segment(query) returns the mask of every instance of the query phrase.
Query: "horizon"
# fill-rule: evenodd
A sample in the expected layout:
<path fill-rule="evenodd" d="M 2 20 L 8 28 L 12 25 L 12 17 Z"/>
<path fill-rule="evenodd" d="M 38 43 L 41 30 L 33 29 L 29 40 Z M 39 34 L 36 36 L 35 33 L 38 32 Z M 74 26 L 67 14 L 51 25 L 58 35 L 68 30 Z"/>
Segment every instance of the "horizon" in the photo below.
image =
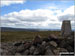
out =
<path fill-rule="evenodd" d="M 74 14 L 74 10 L 75 4 L 74 6 L 74 1 L 42 1 L 44 0 L 40 1 L 35 1 L 21 0 L 17 1 L 13 0 L 14 1 L 7 1 L 9 0 L 3 1 L 1 0 L 1 7 L 0 5 L 1 13 L 1 27 L 5 27 L 18 28 L 25 28 L 40 29 L 61 29 L 62 21 L 65 20 L 70 20 L 71 22 L 71 28 L 74 29 L 75 28 L 74 19 L 75 21 L 74 17 L 75 19 Z"/>
<path fill-rule="evenodd" d="M 22 30 L 29 29 L 37 30 L 44 31 L 55 31 L 53 30 L 61 31 L 61 29 L 52 29 L 46 28 L 48 29 L 44 28 L 46 29 L 42 28 L 20 28 L 8 27 L 0 27 L 2 28 L 6 28 L 17 29 L 24 29 Z M 75 29 L 70 29 L 73 31 L 75 31 Z"/>

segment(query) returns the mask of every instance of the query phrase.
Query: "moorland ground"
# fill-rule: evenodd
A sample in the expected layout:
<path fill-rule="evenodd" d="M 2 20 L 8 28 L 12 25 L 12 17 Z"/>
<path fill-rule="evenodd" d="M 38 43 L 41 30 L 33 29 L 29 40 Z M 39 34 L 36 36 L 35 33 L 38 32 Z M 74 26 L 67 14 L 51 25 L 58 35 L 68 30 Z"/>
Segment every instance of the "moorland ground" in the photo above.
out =
<path fill-rule="evenodd" d="M 36 32 L 28 31 L 2 31 L 1 34 L 1 42 L 10 42 L 23 40 L 30 40 L 34 39 L 36 35 L 40 35 L 42 38 L 46 38 L 47 37 L 51 34 L 53 34 L 57 36 L 60 36 L 60 31 L 40 31 Z"/>

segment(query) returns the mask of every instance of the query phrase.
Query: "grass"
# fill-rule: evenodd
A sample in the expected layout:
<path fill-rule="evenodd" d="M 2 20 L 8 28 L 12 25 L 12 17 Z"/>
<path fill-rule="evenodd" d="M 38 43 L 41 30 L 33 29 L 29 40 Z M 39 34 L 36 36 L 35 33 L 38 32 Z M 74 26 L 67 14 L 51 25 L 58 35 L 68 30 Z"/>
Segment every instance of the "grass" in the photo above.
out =
<path fill-rule="evenodd" d="M 39 35 L 43 38 L 47 37 L 51 34 L 55 34 L 53 35 L 59 36 L 60 35 L 60 31 L 42 31 L 36 32 L 24 31 L 8 31 L 4 32 L 1 32 L 1 42 L 10 42 L 23 40 L 30 40 L 34 39 L 36 35 Z"/>

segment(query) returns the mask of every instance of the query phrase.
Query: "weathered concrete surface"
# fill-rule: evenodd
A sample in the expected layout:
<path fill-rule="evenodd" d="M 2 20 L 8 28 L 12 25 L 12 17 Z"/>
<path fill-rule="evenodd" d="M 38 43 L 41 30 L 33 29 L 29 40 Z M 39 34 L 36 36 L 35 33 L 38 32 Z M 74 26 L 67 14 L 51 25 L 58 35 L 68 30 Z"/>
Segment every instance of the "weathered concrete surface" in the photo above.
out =
<path fill-rule="evenodd" d="M 70 20 L 64 20 L 62 23 L 61 34 L 63 36 L 67 36 L 71 35 L 72 30 L 71 29 L 71 24 Z"/>

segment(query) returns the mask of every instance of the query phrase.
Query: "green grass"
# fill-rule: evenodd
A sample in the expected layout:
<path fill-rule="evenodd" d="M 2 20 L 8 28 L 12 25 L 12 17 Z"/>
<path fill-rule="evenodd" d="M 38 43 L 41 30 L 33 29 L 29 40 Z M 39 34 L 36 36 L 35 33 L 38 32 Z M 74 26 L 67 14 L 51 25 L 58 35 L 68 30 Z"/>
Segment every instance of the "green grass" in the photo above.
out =
<path fill-rule="evenodd" d="M 30 40 L 34 39 L 36 35 L 39 35 L 43 38 L 47 37 L 51 34 L 53 34 L 57 36 L 61 35 L 60 34 L 60 31 L 45 31 L 35 32 L 23 31 L 8 31 L 4 32 L 1 32 L 1 42 L 10 42 L 23 40 Z"/>

